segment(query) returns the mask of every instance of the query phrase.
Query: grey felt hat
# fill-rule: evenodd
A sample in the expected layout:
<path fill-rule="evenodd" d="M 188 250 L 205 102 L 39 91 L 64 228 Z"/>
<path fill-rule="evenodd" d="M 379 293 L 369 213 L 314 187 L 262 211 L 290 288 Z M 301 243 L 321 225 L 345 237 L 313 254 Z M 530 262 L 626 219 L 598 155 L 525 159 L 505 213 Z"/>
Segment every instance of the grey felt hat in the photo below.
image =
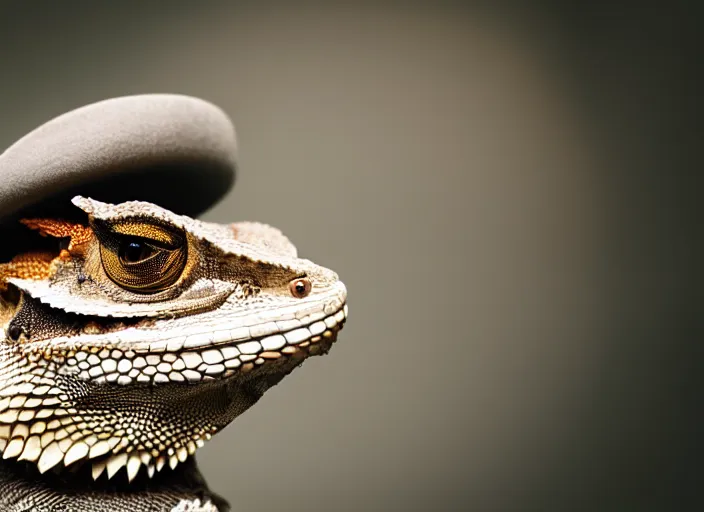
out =
<path fill-rule="evenodd" d="M 17 250 L 27 235 L 17 223 L 19 217 L 40 217 L 71 218 L 80 213 L 70 202 L 70 198 L 78 194 L 109 202 L 120 202 L 128 200 L 146 200 L 182 214 L 196 216 L 215 204 L 232 186 L 235 175 L 237 146 L 234 128 L 229 118 L 221 109 L 206 101 L 188 96 L 168 94 L 147 94 L 110 99 L 79 108 L 48 121 L 19 140 L 0 155 L 0 251 L 1 260 Z"/>
<path fill-rule="evenodd" d="M 147 200 L 176 211 L 193 216 L 201 213 L 222 197 L 233 184 L 236 161 L 236 139 L 233 125 L 225 113 L 210 102 L 188 96 L 167 94 L 147 94 L 110 99 L 79 108 L 54 118 L 23 137 L 0 155 L 0 220 L 34 206 L 37 212 L 46 212 L 72 205 L 55 205 L 57 196 L 66 197 L 78 193 L 107 201 Z"/>

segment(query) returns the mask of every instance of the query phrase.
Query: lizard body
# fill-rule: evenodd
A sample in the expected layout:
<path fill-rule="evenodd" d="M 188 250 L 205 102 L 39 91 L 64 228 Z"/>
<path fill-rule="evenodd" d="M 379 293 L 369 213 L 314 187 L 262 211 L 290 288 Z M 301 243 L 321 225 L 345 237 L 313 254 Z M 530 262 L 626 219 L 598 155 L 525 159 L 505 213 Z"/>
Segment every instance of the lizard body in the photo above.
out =
<path fill-rule="evenodd" d="M 0 449 L 7 464 L 26 465 L 40 478 L 65 478 L 69 474 L 88 474 L 102 486 L 123 473 L 126 486 L 152 482 L 180 465 L 188 466 L 196 449 L 250 406 L 309 356 L 327 353 L 347 317 L 346 290 L 335 273 L 298 256 L 295 246 L 277 229 L 257 223 L 214 224 L 180 216 L 150 203 L 136 201 L 113 205 L 78 196 L 72 202 L 87 214 L 84 224 L 51 219 L 29 219 L 23 224 L 61 243 L 56 251 L 23 253 L 0 266 Z"/>

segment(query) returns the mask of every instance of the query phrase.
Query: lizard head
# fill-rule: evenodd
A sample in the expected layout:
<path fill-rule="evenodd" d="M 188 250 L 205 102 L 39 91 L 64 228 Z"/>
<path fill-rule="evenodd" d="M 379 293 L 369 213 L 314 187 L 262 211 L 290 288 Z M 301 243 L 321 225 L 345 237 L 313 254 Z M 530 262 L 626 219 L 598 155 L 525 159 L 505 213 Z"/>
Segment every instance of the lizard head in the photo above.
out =
<path fill-rule="evenodd" d="M 44 219 L 22 221 L 29 227 L 63 242 L 59 252 L 23 254 L 0 266 L 0 447 L 4 457 L 35 462 L 41 471 L 89 462 L 95 479 L 105 471 L 110 478 L 123 466 L 132 480 L 144 465 L 149 476 L 166 465 L 175 467 L 310 356 L 328 352 L 347 316 L 346 289 L 334 272 L 298 257 L 296 249 L 280 231 L 264 224 L 244 222 L 227 225 L 208 223 L 175 214 L 149 203 L 133 202 L 112 205 L 77 196 L 73 201 L 88 217 L 83 225 Z"/>

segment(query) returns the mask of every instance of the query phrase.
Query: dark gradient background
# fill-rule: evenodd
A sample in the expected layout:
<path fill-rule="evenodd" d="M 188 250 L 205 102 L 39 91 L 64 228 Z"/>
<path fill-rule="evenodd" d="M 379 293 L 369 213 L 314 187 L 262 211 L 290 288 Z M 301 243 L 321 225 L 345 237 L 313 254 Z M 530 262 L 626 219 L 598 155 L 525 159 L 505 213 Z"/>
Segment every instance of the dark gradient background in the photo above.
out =
<path fill-rule="evenodd" d="M 367 510 L 586 511 L 695 510 L 704 474 L 702 428 L 702 219 L 697 207 L 702 198 L 700 85 L 695 79 L 701 60 L 701 14 L 668 4 L 666 10 L 634 5 L 582 9 L 557 2 L 470 8 L 460 3 L 259 2 L 1 2 L 0 6 L 0 148 L 57 114 L 106 97 L 145 92 L 179 92 L 200 96 L 221 105 L 235 120 L 241 147 L 240 175 L 233 193 L 204 216 L 211 221 L 258 220 L 279 226 L 298 245 L 301 254 L 336 270 L 348 285 L 351 319 L 331 355 L 309 361 L 198 453 L 211 487 L 231 501 L 235 510 Z"/>

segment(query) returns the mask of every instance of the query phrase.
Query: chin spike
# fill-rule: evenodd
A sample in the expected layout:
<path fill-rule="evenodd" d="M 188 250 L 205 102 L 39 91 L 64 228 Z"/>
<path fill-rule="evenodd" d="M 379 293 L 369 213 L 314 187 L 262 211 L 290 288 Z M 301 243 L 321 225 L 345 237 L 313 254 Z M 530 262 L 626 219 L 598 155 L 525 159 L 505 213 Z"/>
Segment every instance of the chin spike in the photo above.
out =
<path fill-rule="evenodd" d="M 131 482 L 135 478 L 139 471 L 141 465 L 141 461 L 138 453 L 133 453 L 129 458 L 126 465 L 128 481 Z"/>
<path fill-rule="evenodd" d="M 107 454 L 110 450 L 110 444 L 104 440 L 100 440 L 90 448 L 89 454 L 89 458 L 94 458 L 103 455 Z"/>
<path fill-rule="evenodd" d="M 150 453 L 146 451 L 141 451 L 139 455 L 141 460 L 144 465 L 146 465 L 151 461 L 152 457 Z"/>
<path fill-rule="evenodd" d="M 23 452 L 20 455 L 18 459 L 19 460 L 37 461 L 42 451 L 41 446 L 40 437 L 36 435 L 32 436 L 26 441 Z"/>
<path fill-rule="evenodd" d="M 53 441 L 43 450 L 38 462 L 38 468 L 40 473 L 44 473 L 59 463 L 63 459 L 64 455 L 59 446 L 58 442 Z"/>
<path fill-rule="evenodd" d="M 121 453 L 111 457 L 107 462 L 107 471 L 108 479 L 111 479 L 116 473 L 116 472 L 126 464 L 128 455 L 125 453 Z"/>
<path fill-rule="evenodd" d="M 94 462 L 92 465 L 92 476 L 94 480 L 97 480 L 106 468 L 106 463 L 105 461 L 101 461 L 99 462 Z"/>
<path fill-rule="evenodd" d="M 87 456 L 89 452 L 89 447 L 86 443 L 82 442 L 75 442 L 69 449 L 66 453 L 64 459 L 64 465 L 68 466 L 74 462 L 83 458 Z"/>
<path fill-rule="evenodd" d="M 20 438 L 13 438 L 8 444 L 3 452 L 3 459 L 14 458 L 21 454 L 24 448 L 25 444 L 24 439 Z"/>

